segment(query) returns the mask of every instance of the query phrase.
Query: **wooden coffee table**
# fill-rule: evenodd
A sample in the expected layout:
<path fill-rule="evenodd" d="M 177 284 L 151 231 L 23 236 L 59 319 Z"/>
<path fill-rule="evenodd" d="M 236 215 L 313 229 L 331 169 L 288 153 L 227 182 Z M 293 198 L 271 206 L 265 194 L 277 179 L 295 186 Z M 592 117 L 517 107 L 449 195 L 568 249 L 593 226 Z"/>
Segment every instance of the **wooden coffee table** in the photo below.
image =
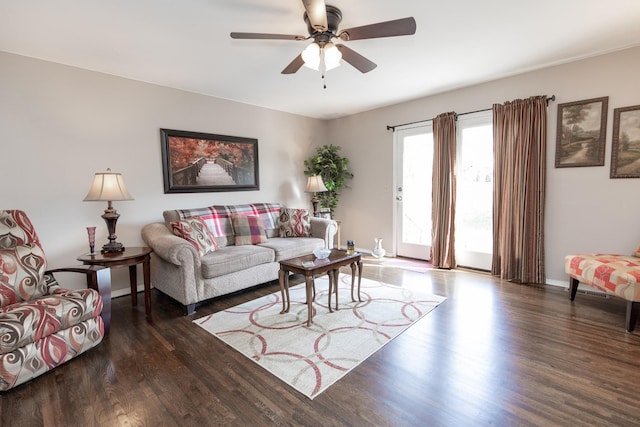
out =
<path fill-rule="evenodd" d="M 339 269 L 344 266 L 350 265 L 352 273 L 351 290 L 351 299 L 355 302 L 354 291 L 356 265 L 358 270 L 358 301 L 361 301 L 360 290 L 362 271 L 362 265 L 361 254 L 357 252 L 347 255 L 345 250 L 332 249 L 328 258 L 324 259 L 318 259 L 312 254 L 280 261 L 279 282 L 282 296 L 283 306 L 281 314 L 289 312 L 290 307 L 289 286 L 289 273 L 301 274 L 305 276 L 306 294 L 306 300 L 308 311 L 308 315 L 307 326 L 311 326 L 313 314 L 312 303 L 314 299 L 314 277 L 327 273 L 329 280 L 328 305 L 331 313 L 331 298 L 332 292 L 335 292 L 335 297 L 336 311 L 338 308 L 338 283 Z"/>

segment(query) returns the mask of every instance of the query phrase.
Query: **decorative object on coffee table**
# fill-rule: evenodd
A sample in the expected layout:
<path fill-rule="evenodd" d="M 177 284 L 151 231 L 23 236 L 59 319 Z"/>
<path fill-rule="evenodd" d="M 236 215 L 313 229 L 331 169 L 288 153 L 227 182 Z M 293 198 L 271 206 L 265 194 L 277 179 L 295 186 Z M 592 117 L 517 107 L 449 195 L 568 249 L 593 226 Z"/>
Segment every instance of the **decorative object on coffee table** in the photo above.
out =
<path fill-rule="evenodd" d="M 102 217 L 106 223 L 109 234 L 108 238 L 109 242 L 103 246 L 102 251 L 104 253 L 125 251 L 122 243 L 116 242 L 116 223 L 120 215 L 112 205 L 112 201 L 119 201 L 134 200 L 126 188 L 121 173 L 112 172 L 108 168 L 106 172 L 96 173 L 92 184 L 87 195 L 83 201 L 108 201 L 108 207 L 104 211 Z"/>
<path fill-rule="evenodd" d="M 355 245 L 353 240 L 347 240 L 347 248 L 346 253 L 349 255 L 354 253 L 355 251 Z"/>
<path fill-rule="evenodd" d="M 320 249 L 315 249 L 313 252 L 314 256 L 318 259 L 324 259 L 328 257 L 331 253 L 331 251 L 330 249 L 322 248 L 318 248 Z"/>

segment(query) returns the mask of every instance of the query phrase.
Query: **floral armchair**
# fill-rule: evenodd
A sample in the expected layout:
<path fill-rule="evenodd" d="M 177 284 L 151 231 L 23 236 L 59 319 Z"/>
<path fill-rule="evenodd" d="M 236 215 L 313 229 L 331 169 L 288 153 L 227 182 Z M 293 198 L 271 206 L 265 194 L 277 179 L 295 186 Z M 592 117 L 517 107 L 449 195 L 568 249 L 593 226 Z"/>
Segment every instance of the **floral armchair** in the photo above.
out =
<path fill-rule="evenodd" d="M 108 330 L 110 319 L 110 271 L 106 268 L 94 266 L 81 266 L 47 271 L 45 255 L 33 226 L 26 214 L 18 210 L 0 210 L 0 391 L 4 391 L 30 380 L 66 362 L 100 343 Z M 54 277 L 53 272 L 72 272 L 85 274 L 87 283 L 91 289 L 69 290 L 61 288 Z"/>

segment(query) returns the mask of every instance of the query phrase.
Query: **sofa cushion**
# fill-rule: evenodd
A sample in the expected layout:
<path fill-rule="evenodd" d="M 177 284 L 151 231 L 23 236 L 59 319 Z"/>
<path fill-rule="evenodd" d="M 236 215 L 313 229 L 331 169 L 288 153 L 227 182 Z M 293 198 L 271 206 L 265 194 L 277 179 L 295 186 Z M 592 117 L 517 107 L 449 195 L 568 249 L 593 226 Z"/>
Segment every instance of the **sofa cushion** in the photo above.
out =
<path fill-rule="evenodd" d="M 163 214 L 166 226 L 170 228 L 170 222 L 196 216 L 200 216 L 207 225 L 221 247 L 229 245 L 233 245 L 235 241 L 231 217 L 234 214 L 257 215 L 261 217 L 266 233 L 267 237 L 278 236 L 278 222 L 281 206 L 279 203 L 256 203 L 254 204 L 232 205 L 216 205 L 202 208 L 186 209 L 164 211 Z"/>
<path fill-rule="evenodd" d="M 636 257 L 640 257 L 640 244 L 636 249 L 632 254 L 632 255 Z"/>
<path fill-rule="evenodd" d="M 289 238 L 279 237 L 270 239 L 265 243 L 259 244 L 258 246 L 269 248 L 275 252 L 275 260 L 278 261 L 292 258 L 313 253 L 314 250 L 325 246 L 324 240 L 319 238 L 311 237 Z"/>
<path fill-rule="evenodd" d="M 59 289 L 54 294 L 42 297 L 33 301 L 19 302 L 10 306 L 5 307 L 0 310 L 0 334 L 3 338 L 0 342 L 0 354 L 5 354 L 57 333 L 62 330 L 70 330 L 73 326 L 78 325 L 87 320 L 98 316 L 102 309 L 102 300 L 96 292 L 89 289 L 71 290 Z M 75 345 L 82 345 L 82 340 L 78 340 Z"/>
<path fill-rule="evenodd" d="M 249 215 L 231 215 L 235 237 L 235 245 L 239 246 L 242 245 L 250 245 L 267 242 L 267 239 L 261 218 L 259 216 Z"/>
<path fill-rule="evenodd" d="M 230 246 L 222 247 L 217 251 L 204 255 L 201 260 L 202 264 L 201 269 L 203 278 L 208 279 L 220 276 L 242 270 L 258 265 L 275 261 L 275 253 L 272 249 L 258 245 L 244 245 L 242 246 Z"/>
<path fill-rule="evenodd" d="M 174 234 L 186 240 L 194 246 L 198 252 L 200 256 L 218 249 L 218 245 L 214 237 L 202 219 L 197 216 L 177 221 L 171 221 L 170 226 L 171 229 Z"/>
<path fill-rule="evenodd" d="M 310 237 L 310 218 L 308 210 L 302 209 L 283 208 L 280 212 L 279 220 L 280 236 L 283 237 Z"/>

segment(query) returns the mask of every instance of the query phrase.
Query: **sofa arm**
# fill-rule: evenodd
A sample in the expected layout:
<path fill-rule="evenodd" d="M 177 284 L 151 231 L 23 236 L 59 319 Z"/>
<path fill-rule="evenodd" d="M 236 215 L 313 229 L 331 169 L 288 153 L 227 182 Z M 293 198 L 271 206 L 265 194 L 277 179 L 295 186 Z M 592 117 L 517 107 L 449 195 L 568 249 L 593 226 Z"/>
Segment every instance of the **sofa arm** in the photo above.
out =
<path fill-rule="evenodd" d="M 57 283 L 54 277 L 54 273 L 64 272 L 81 273 L 85 275 L 86 281 L 88 287 L 97 291 L 102 299 L 103 305 L 102 311 L 100 315 L 103 321 L 105 335 L 109 333 L 111 314 L 111 278 L 110 269 L 106 267 L 94 265 L 82 265 L 80 266 L 66 267 L 47 270 L 44 275 L 50 275 L 52 283 Z"/>
<path fill-rule="evenodd" d="M 322 218 L 316 217 L 310 217 L 311 235 L 313 237 L 322 238 L 325 242 L 325 247 L 331 249 L 333 246 L 334 237 L 337 232 L 338 227 L 337 222 L 331 219 Z"/>
<path fill-rule="evenodd" d="M 147 245 L 153 249 L 155 255 L 170 263 L 178 266 L 188 263 L 193 263 L 197 269 L 200 265 L 200 257 L 193 245 L 180 237 L 176 236 L 168 229 L 164 223 L 158 222 L 145 225 L 141 231 L 141 236 Z"/>

